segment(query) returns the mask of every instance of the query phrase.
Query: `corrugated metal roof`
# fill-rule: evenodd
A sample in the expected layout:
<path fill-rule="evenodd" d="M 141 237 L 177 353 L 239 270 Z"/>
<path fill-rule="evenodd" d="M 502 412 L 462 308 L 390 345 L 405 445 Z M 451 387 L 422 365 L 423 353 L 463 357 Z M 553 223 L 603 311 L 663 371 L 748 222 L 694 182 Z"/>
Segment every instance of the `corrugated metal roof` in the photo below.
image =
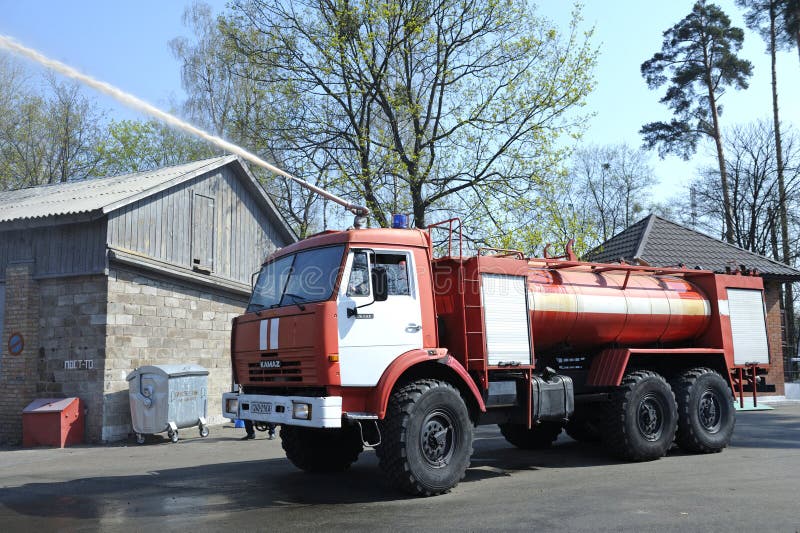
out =
<path fill-rule="evenodd" d="M 45 218 L 52 216 L 86 214 L 95 212 L 106 213 L 127 204 L 127 200 L 132 200 L 151 191 L 161 190 L 166 184 L 174 184 L 235 160 L 236 156 L 222 156 L 190 163 L 149 171 L 115 176 L 27 188 L 12 191 L 0 192 L 0 223 L 19 220 Z"/>
<path fill-rule="evenodd" d="M 595 262 L 618 262 L 621 258 L 630 263 L 637 256 L 651 265 L 663 267 L 685 264 L 688 268 L 698 267 L 719 272 L 725 272 L 726 267 L 735 269 L 742 265 L 748 269 L 755 269 L 764 276 L 784 280 L 800 281 L 800 271 L 782 263 L 729 244 L 699 232 L 654 215 L 650 215 L 629 227 L 586 255 L 587 260 Z"/>

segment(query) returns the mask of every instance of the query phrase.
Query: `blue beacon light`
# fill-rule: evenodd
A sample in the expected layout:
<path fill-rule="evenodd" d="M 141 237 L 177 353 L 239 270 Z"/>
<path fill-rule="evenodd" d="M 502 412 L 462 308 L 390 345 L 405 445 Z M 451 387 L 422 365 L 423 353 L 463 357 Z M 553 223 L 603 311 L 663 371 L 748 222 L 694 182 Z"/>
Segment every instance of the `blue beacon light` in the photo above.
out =
<path fill-rule="evenodd" d="M 393 214 L 392 219 L 392 228 L 399 229 L 408 229 L 408 215 L 402 214 Z"/>

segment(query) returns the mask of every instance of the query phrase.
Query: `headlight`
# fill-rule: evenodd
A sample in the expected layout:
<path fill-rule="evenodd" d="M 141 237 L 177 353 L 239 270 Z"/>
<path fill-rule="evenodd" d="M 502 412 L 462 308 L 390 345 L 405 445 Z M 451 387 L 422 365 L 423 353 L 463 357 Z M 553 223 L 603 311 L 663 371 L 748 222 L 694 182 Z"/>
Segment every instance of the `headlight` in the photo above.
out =
<path fill-rule="evenodd" d="M 292 417 L 296 419 L 310 420 L 311 416 L 311 405 L 303 403 L 293 403 L 293 408 Z"/>
<path fill-rule="evenodd" d="M 226 398 L 225 411 L 225 412 L 232 413 L 238 413 L 238 399 L 236 398 Z"/>

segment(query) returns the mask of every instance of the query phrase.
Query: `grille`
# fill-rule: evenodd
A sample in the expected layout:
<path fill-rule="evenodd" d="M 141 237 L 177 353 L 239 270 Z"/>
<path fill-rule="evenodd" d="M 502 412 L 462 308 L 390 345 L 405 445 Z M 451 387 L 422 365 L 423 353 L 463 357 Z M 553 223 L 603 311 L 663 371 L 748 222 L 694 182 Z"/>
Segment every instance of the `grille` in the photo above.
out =
<path fill-rule="evenodd" d="M 282 353 L 280 357 L 274 352 L 259 353 L 256 358 L 248 358 L 246 365 L 246 370 L 249 382 L 253 384 L 280 385 L 284 384 L 290 386 L 315 384 L 317 376 L 314 354 L 298 354 Z M 281 366 L 270 366 L 279 364 Z"/>
<path fill-rule="evenodd" d="M 281 361 L 281 366 L 278 368 L 262 368 L 260 361 L 256 363 L 248 363 L 248 369 L 251 382 L 303 382 L 302 370 L 300 361 Z"/>

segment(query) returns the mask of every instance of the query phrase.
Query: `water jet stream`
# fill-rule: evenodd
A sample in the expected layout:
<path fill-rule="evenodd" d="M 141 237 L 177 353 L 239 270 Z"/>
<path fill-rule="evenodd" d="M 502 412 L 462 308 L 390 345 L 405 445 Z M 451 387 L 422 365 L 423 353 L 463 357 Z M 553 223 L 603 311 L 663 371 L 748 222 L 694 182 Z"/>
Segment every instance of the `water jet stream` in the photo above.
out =
<path fill-rule="evenodd" d="M 267 162 L 243 148 L 194 126 L 106 82 L 100 81 L 56 60 L 49 58 L 37 51 L 20 44 L 10 37 L 0 34 L 0 47 L 10 51 L 110 96 L 126 106 L 151 116 L 171 126 L 201 138 L 220 148 L 243 158 L 276 174 L 291 180 L 324 197 L 341 205 L 356 215 L 356 227 L 359 223 L 358 218 L 368 216 L 369 212 L 368 208 L 350 202 L 293 175 Z"/>

